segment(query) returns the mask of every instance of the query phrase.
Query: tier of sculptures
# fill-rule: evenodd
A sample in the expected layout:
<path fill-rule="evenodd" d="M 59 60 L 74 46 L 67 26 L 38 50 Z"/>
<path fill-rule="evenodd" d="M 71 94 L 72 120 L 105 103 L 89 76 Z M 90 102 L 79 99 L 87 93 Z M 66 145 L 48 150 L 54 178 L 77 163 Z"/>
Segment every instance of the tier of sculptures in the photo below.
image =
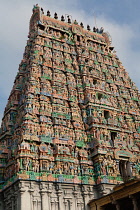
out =
<path fill-rule="evenodd" d="M 5 186 L 19 178 L 34 180 L 41 180 L 58 182 L 91 184 L 108 183 L 120 183 L 126 178 L 139 177 L 140 119 L 140 95 L 137 88 L 130 78 L 107 40 L 107 34 L 103 33 L 99 34 L 85 30 L 76 23 L 72 24 L 61 22 L 48 16 L 42 15 L 41 21 L 37 15 L 38 7 L 35 7 L 32 19 L 31 17 L 29 38 L 14 84 L 13 88 L 10 94 L 2 122 L 0 135 L 1 141 L 1 154 L 0 158 L 1 166 L 0 177 Z M 124 174 L 125 163 L 130 168 L 131 173 Z"/>

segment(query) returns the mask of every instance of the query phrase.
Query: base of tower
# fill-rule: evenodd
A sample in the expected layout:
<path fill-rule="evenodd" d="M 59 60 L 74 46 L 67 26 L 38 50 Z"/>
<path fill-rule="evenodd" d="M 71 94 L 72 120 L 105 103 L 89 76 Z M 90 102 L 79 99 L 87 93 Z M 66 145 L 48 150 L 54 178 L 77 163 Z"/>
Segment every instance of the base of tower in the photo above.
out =
<path fill-rule="evenodd" d="M 94 186 L 93 185 L 75 184 L 57 183 L 42 181 L 36 181 L 18 180 L 10 186 L 1 192 L 0 197 L 0 210 L 89 210 L 88 204 L 90 200 L 99 198 L 100 197 L 111 192 L 114 186 L 113 184 L 101 184 Z"/>
<path fill-rule="evenodd" d="M 0 210 L 71 210 L 69 209 L 76 210 L 88 210 L 88 206 L 87 203 L 91 200 L 97 197 L 96 194 L 96 190 L 95 192 L 94 186 L 89 185 L 77 184 L 56 183 L 39 181 L 41 182 L 34 181 L 30 181 L 18 180 L 10 186 L 1 192 L 0 201 Z"/>

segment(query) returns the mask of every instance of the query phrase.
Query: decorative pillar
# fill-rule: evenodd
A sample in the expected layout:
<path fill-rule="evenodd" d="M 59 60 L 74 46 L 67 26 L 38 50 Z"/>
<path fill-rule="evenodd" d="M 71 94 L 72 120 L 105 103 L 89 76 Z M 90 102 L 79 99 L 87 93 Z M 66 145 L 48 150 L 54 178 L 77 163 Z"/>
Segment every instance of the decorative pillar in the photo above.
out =
<path fill-rule="evenodd" d="M 68 210 L 72 210 L 72 204 L 73 204 L 71 200 L 70 203 L 70 209 Z"/>
<path fill-rule="evenodd" d="M 51 210 L 51 193 L 48 193 L 47 191 L 48 199 L 48 210 Z"/>
<path fill-rule="evenodd" d="M 79 202 L 77 202 L 77 210 L 81 210 L 81 203 Z"/>
<path fill-rule="evenodd" d="M 28 192 L 30 193 L 30 200 L 31 210 L 35 210 L 33 208 L 33 194 L 34 190 L 32 189 L 31 188 Z"/>
<path fill-rule="evenodd" d="M 47 201 L 48 199 L 47 204 L 47 208 L 45 209 L 51 210 L 51 195 L 52 191 L 53 190 L 49 189 L 45 192 L 47 192 Z"/>
<path fill-rule="evenodd" d="M 75 210 L 77 209 L 77 203 L 78 191 L 74 190 L 73 192 L 75 204 Z"/>
<path fill-rule="evenodd" d="M 137 202 L 136 198 L 132 195 L 130 195 L 129 198 L 133 200 L 132 201 L 134 209 L 132 210 L 138 210 Z"/>
<path fill-rule="evenodd" d="M 33 210 L 37 210 L 37 200 L 33 200 Z"/>
<path fill-rule="evenodd" d="M 56 202 L 54 197 L 54 201 L 52 197 L 51 204 L 51 210 L 56 210 Z"/>
<path fill-rule="evenodd" d="M 25 192 L 25 190 L 23 189 L 21 189 L 17 192 L 19 192 L 18 197 L 19 202 L 18 203 L 18 209 L 21 210 L 25 210 L 24 205 L 24 201 L 23 196 Z"/>
<path fill-rule="evenodd" d="M 42 190 L 40 191 L 41 197 L 41 210 L 46 210 L 47 204 L 47 200 L 45 194 L 46 196 L 46 191 Z"/>
<path fill-rule="evenodd" d="M 120 206 L 118 202 L 119 201 L 113 201 L 112 204 L 115 204 L 116 208 L 116 210 L 120 210 Z"/>
<path fill-rule="evenodd" d="M 16 192 L 14 192 L 14 196 L 15 204 L 15 209 L 13 210 L 18 210 L 18 193 Z"/>
<path fill-rule="evenodd" d="M 82 192 L 82 193 L 84 204 L 84 208 L 86 209 L 87 204 L 89 200 L 88 199 L 88 193 L 85 191 Z"/>
<path fill-rule="evenodd" d="M 3 203 L 0 203 L 0 210 L 3 210 L 4 208 Z"/>
<path fill-rule="evenodd" d="M 37 210 L 42 210 L 42 203 L 43 202 L 39 201 L 37 203 Z"/>
<path fill-rule="evenodd" d="M 2 195 L 0 193 L 0 210 L 3 210 L 4 208 L 4 200 Z"/>
<path fill-rule="evenodd" d="M 59 207 L 59 203 L 57 199 L 55 202 L 55 210 L 58 210 L 56 209 L 60 210 Z"/>
<path fill-rule="evenodd" d="M 3 199 L 3 204 L 4 206 L 6 210 L 7 208 L 7 200 L 5 199 Z M 5 209 L 4 208 L 2 209 L 1 210 Z"/>
<path fill-rule="evenodd" d="M 120 210 L 120 206 L 117 202 L 115 205 L 116 205 L 116 210 Z"/>
<path fill-rule="evenodd" d="M 15 210 L 14 207 L 14 197 L 12 195 L 10 201 L 11 199 L 11 205 L 12 209 L 10 210 Z"/>
<path fill-rule="evenodd" d="M 65 209 L 66 210 L 67 210 L 67 205 L 68 205 L 67 201 L 62 202 L 64 203 Z"/>
<path fill-rule="evenodd" d="M 31 203 L 29 189 L 30 191 L 29 185 L 30 187 L 30 182 L 20 181 L 18 183 L 18 203 L 17 207 L 18 205 L 18 210 L 31 210 Z"/>
<path fill-rule="evenodd" d="M 56 193 L 58 197 L 58 210 L 61 210 L 62 205 L 60 197 L 61 197 L 62 191 L 58 190 Z"/>
<path fill-rule="evenodd" d="M 91 200 L 95 198 L 93 191 L 93 188 L 91 187 L 89 187 L 88 193 L 89 197 L 89 200 Z"/>

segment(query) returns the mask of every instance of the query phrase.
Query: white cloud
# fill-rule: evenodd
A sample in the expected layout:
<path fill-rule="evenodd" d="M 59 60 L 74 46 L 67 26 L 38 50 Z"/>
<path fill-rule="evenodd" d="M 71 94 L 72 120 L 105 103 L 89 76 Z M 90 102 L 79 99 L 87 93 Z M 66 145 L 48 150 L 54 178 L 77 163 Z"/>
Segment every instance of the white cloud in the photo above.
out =
<path fill-rule="evenodd" d="M 99 17 L 98 21 L 100 26 L 102 25 L 110 33 L 112 37 L 112 45 L 114 46 L 118 56 L 126 70 L 129 74 L 131 78 L 136 84 L 139 88 L 140 90 L 140 82 L 139 84 L 140 76 L 140 67 L 139 69 L 140 63 L 140 58 L 139 60 L 140 55 L 140 51 L 136 51 L 135 48 L 131 47 L 133 46 L 133 41 L 137 39 L 137 35 L 135 32 L 134 27 L 133 25 L 119 24 L 111 20 L 106 19 L 102 17 Z"/>

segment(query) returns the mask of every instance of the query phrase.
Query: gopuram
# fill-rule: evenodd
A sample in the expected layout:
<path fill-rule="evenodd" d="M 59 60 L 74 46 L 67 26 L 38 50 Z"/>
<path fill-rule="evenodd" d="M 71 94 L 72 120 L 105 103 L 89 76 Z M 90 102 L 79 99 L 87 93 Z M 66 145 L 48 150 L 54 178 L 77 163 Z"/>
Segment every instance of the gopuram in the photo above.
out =
<path fill-rule="evenodd" d="M 125 70 L 111 45 L 111 39 L 108 33 L 94 27 L 91 31 L 89 24 L 85 30 L 82 23 L 78 24 L 76 20 L 72 20 L 71 16 L 62 16 L 60 21 L 56 12 L 53 19 L 48 10 L 45 15 L 43 9 L 36 5 L 33 9 L 33 13 L 30 20 L 29 36 L 23 57 L 11 92 L 5 109 L 0 132 L 0 210 L 88 210 L 87 202 L 95 198 L 99 198 L 111 192 L 114 186 L 126 182 L 131 179 L 140 178 L 140 95 L 137 88 Z"/>

